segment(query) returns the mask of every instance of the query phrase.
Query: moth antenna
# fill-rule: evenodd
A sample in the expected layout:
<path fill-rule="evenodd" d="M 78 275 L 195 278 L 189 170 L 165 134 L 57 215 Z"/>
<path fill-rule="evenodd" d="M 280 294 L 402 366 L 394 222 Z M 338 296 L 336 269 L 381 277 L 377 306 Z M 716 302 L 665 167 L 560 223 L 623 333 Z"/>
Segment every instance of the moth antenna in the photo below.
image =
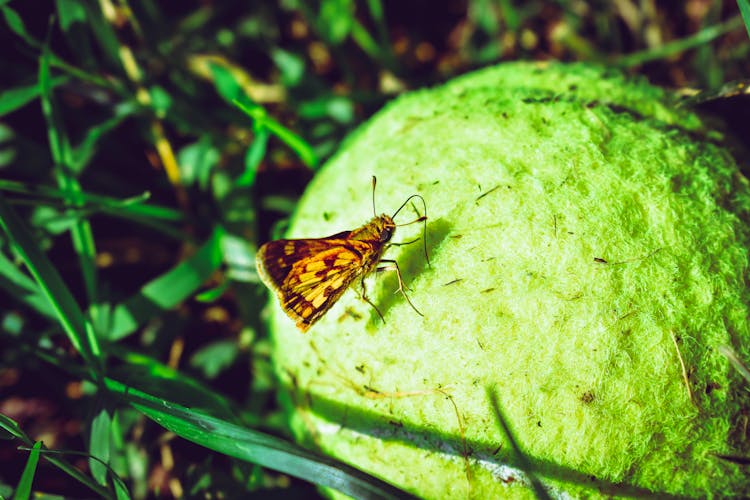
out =
<path fill-rule="evenodd" d="M 431 265 L 427 249 L 426 223 L 427 219 L 427 213 L 426 204 L 423 198 L 420 197 L 423 202 L 424 213 L 423 218 L 423 246 L 425 257 L 427 263 L 429 268 L 431 268 Z"/>
<path fill-rule="evenodd" d="M 376 177 L 374 174 L 372 177 L 372 199 L 373 217 L 377 217 L 376 209 L 375 208 L 375 195 L 376 181 Z"/>
<path fill-rule="evenodd" d="M 426 228 L 427 214 L 426 203 L 424 199 L 421 195 L 417 194 L 413 194 L 405 200 L 405 201 L 396 211 L 391 218 L 395 218 L 396 216 L 412 199 L 417 198 L 422 201 L 424 210 L 424 214 L 413 221 L 405 224 L 397 225 L 402 226 L 422 221 L 424 223 L 423 228 L 423 246 L 426 260 L 429 268 L 431 266 L 427 249 Z"/>

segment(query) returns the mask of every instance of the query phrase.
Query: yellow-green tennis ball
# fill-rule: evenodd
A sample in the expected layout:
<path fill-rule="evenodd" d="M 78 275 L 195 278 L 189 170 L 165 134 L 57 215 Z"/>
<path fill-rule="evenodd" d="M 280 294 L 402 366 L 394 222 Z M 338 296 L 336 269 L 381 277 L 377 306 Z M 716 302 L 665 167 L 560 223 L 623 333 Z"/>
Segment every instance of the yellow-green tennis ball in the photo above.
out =
<path fill-rule="evenodd" d="M 288 390 L 293 429 L 301 441 L 425 498 L 532 497 L 531 476 L 552 493 L 576 496 L 658 495 L 735 497 L 750 495 L 747 467 L 737 463 L 750 454 L 748 386 L 718 350 L 729 345 L 745 360 L 750 359 L 748 265 L 750 191 L 734 160 L 697 116 L 675 105 L 675 99 L 662 90 L 616 72 L 583 65 L 513 63 L 477 71 L 437 88 L 402 95 L 359 129 L 313 180 L 291 225 L 288 237 L 319 237 L 356 228 L 372 218 L 371 175 L 377 175 L 376 212 L 391 214 L 412 194 L 421 194 L 427 203 L 429 267 L 420 241 L 390 248 L 384 256 L 398 261 L 411 300 L 423 315 L 419 316 L 399 292 L 395 272 L 378 273 L 369 283 L 369 296 L 386 318 L 384 324 L 355 285 L 304 335 L 274 302 L 272 321 L 275 369 Z M 421 223 L 398 228 L 392 242 L 406 242 L 422 236 Z M 397 224 L 417 219 L 423 208 L 416 198 L 396 216 Z"/>

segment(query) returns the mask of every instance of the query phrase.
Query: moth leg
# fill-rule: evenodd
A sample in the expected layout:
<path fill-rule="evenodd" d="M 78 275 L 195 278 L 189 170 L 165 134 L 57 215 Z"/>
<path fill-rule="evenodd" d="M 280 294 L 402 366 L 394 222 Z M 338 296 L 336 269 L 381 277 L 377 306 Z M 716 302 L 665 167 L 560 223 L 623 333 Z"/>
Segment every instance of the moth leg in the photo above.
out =
<path fill-rule="evenodd" d="M 384 317 L 375 304 L 367 297 L 365 284 L 364 280 L 364 276 L 360 281 L 362 294 L 361 293 L 361 298 L 374 308 L 377 313 L 384 324 L 385 322 Z"/>
<path fill-rule="evenodd" d="M 396 293 L 400 292 L 404 297 L 417 314 L 424 316 L 414 305 L 409 298 L 404 289 L 409 289 L 404 283 L 402 277 L 397 261 L 389 259 L 381 259 L 379 263 L 387 263 L 390 265 L 379 267 L 376 269 L 378 272 L 387 271 L 395 271 L 397 274 L 399 285 L 399 287 Z"/>
<path fill-rule="evenodd" d="M 414 239 L 404 242 L 394 242 L 388 243 L 388 247 L 393 246 L 403 246 L 411 244 L 418 242 L 421 238 L 422 237 L 418 237 Z"/>

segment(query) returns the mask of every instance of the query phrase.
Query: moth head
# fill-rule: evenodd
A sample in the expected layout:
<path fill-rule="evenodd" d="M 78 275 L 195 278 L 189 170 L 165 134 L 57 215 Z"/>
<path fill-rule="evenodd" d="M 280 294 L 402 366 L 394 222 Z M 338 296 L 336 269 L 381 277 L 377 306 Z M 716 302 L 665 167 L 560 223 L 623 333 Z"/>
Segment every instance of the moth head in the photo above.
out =
<path fill-rule="evenodd" d="M 380 243 L 385 243 L 389 241 L 393 236 L 395 232 L 396 225 L 392 218 L 386 214 L 382 214 L 379 218 L 380 227 L 379 230 L 379 237 Z"/>

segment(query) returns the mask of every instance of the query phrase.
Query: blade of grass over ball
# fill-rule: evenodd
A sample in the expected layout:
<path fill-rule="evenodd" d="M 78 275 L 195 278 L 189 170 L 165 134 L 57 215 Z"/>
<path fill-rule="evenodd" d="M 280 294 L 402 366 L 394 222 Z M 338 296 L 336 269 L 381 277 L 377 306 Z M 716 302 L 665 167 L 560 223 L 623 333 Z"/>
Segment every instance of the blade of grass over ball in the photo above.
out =
<path fill-rule="evenodd" d="M 318 455 L 276 437 L 241 427 L 231 423 L 152 396 L 108 378 L 105 382 L 112 392 L 119 394 L 134 407 L 165 428 L 190 441 L 223 454 L 306 480 L 319 485 L 333 488 L 353 497 L 363 499 L 413 498 L 406 493 L 380 480 L 332 459 Z"/>
<path fill-rule="evenodd" d="M 732 348 L 724 345 L 725 346 L 719 346 L 718 350 L 722 355 L 726 357 L 735 370 L 739 372 L 746 381 L 750 382 L 750 370 L 746 365 L 740 358 L 736 351 Z"/>
<path fill-rule="evenodd" d="M 193 256 L 180 263 L 170 270 L 148 283 L 135 295 L 116 307 L 112 313 L 111 324 L 108 335 L 109 340 L 118 340 L 132 333 L 148 320 L 164 311 L 172 308 L 190 296 L 218 269 L 222 262 L 221 243 L 224 231 L 221 227 L 217 227 L 211 236 L 196 252 Z"/>
<path fill-rule="evenodd" d="M 550 497 L 539 480 L 535 476 L 532 466 L 518 445 L 510 428 L 500 408 L 499 403 L 492 387 L 486 387 L 486 395 L 489 400 L 498 423 L 501 430 L 511 447 L 522 470 L 528 477 L 537 498 L 544 500 L 549 500 Z"/>

